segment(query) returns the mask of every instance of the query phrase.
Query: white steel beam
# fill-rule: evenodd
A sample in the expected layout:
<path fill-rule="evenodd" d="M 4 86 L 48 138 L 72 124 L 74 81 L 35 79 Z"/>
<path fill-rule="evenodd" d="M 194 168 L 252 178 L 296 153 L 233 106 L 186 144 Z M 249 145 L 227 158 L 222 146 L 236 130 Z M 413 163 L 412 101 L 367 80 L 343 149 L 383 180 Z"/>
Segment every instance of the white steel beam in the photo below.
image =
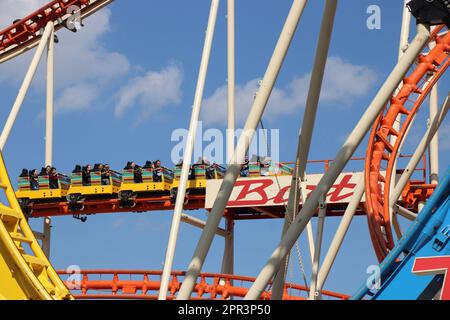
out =
<path fill-rule="evenodd" d="M 226 162 L 228 163 L 232 158 L 234 150 L 235 118 L 235 40 L 235 0 L 228 0 L 227 5 L 227 48 L 228 70 L 228 78 L 227 82 L 228 88 L 228 101 L 227 132 L 227 158 Z M 225 239 L 224 254 L 222 264 L 222 274 L 234 274 L 234 222 L 232 218 L 226 218 L 226 227 L 229 234 Z"/>
<path fill-rule="evenodd" d="M 439 184 L 439 130 L 437 130 L 435 134 L 430 143 L 429 150 L 430 174 L 430 184 Z M 430 96 L 430 120 L 435 118 L 438 113 L 439 104 L 438 89 L 438 84 L 435 84 L 431 91 Z"/>
<path fill-rule="evenodd" d="M 201 229 L 205 228 L 206 222 L 202 220 L 184 213 L 182 213 L 181 216 L 181 221 L 188 224 Z M 227 237 L 228 235 L 228 231 L 222 228 L 217 228 L 216 234 L 222 237 Z"/>
<path fill-rule="evenodd" d="M 403 6 L 402 21 L 400 38 L 399 45 L 399 50 L 398 59 L 400 59 L 406 51 L 408 49 L 409 43 L 410 30 L 411 20 L 411 13 L 407 5 L 411 0 L 403 0 Z"/>
<path fill-rule="evenodd" d="M 339 251 L 353 219 L 354 215 L 360 204 L 362 197 L 364 193 L 365 186 L 364 181 L 364 172 L 361 179 L 358 183 L 355 190 L 353 195 L 346 209 L 339 226 L 334 236 L 319 272 L 317 283 L 317 291 L 320 293 L 329 274 Z"/>
<path fill-rule="evenodd" d="M 395 205 L 394 210 L 395 213 L 402 216 L 411 221 L 414 221 L 417 217 L 418 215 L 403 207 L 399 205 Z"/>
<path fill-rule="evenodd" d="M 322 86 L 332 33 L 337 5 L 337 0 L 326 1 L 322 20 L 311 79 L 301 130 L 299 136 L 296 158 L 296 162 L 291 184 L 288 203 L 287 210 L 283 227 L 282 236 L 284 235 L 297 213 L 299 204 L 299 190 L 305 191 L 305 183 L 300 182 L 305 182 L 306 176 L 306 167 L 314 128 L 317 110 Z M 285 277 L 285 270 L 284 266 L 288 263 L 288 255 L 281 265 L 274 280 L 271 299 L 276 300 L 282 299 L 284 289 Z M 311 223 L 307 224 L 307 235 L 310 251 L 311 261 L 314 262 L 315 253 L 314 240 Z M 306 202 L 306 192 L 301 192 L 302 196 L 302 202 Z"/>
<path fill-rule="evenodd" d="M 0 149 L 3 150 L 8 139 L 13 126 L 18 115 L 26 95 L 33 79 L 50 35 L 53 29 L 53 22 L 49 22 L 46 26 L 43 34 L 30 65 L 22 84 L 20 88 L 14 104 L 8 117 L 2 132 L 0 136 Z"/>
<path fill-rule="evenodd" d="M 169 238 L 163 272 L 161 279 L 161 285 L 159 293 L 159 300 L 165 300 L 167 296 L 167 292 L 172 269 L 173 260 L 175 252 L 183 206 L 185 199 L 186 189 L 191 163 L 199 117 L 203 95 L 207 72 L 211 51 L 219 4 L 219 0 L 212 0 L 205 40 L 202 56 L 197 85 L 194 101 L 187 141 L 184 152 L 182 169 L 175 205 L 174 213 Z"/>
<path fill-rule="evenodd" d="M 49 260 L 50 258 L 51 238 L 51 229 L 52 227 L 51 222 L 51 218 L 49 217 L 45 217 L 43 223 L 43 232 L 42 245 L 42 249 L 45 255 Z"/>
<path fill-rule="evenodd" d="M 224 251 L 224 255 L 222 263 L 221 274 L 234 274 L 234 219 L 231 217 L 226 217 L 226 233 Z"/>
<path fill-rule="evenodd" d="M 314 258 L 312 266 L 311 282 L 309 296 L 309 300 L 316 300 L 321 299 L 320 295 L 320 291 L 317 290 L 317 286 L 319 267 L 323 236 L 324 224 L 325 222 L 327 206 L 326 201 L 326 196 L 322 196 L 324 197 L 320 200 L 316 236 L 316 241 Z"/>
<path fill-rule="evenodd" d="M 399 46 L 398 59 L 399 61 L 408 48 L 409 42 L 411 19 L 412 15 L 407 5 L 410 0 L 403 0 L 403 8 L 401 30 L 400 35 Z M 395 230 L 397 237 L 400 238 L 402 233 L 401 234 L 400 226 L 397 219 L 392 210 L 390 210 L 389 214 Z M 399 132 L 400 128 L 402 119 L 402 115 L 398 114 L 392 128 Z M 391 180 L 396 184 L 396 178 L 397 160 L 396 158 L 393 167 Z M 393 134 L 390 138 L 390 142 L 393 146 L 398 138 Z M 403 83 L 400 83 L 395 94 L 398 94 L 402 87 Z M 392 192 L 392 189 L 389 190 Z"/>
<path fill-rule="evenodd" d="M 227 13 L 227 43 L 228 65 L 228 79 L 227 83 L 228 87 L 228 115 L 227 138 L 227 163 L 231 160 L 234 149 L 235 118 L 235 0 L 228 0 Z"/>
<path fill-rule="evenodd" d="M 208 217 L 207 224 L 198 243 L 178 295 L 177 299 L 182 300 L 186 300 L 190 298 L 192 292 L 214 237 L 214 230 L 216 230 L 221 220 L 227 203 L 239 174 L 251 141 L 262 116 L 288 50 L 296 30 L 307 1 L 305 0 L 294 0 L 290 11 L 278 41 L 257 95 L 256 96 L 243 131 L 240 137 L 235 151 L 212 209 Z"/>
<path fill-rule="evenodd" d="M 54 46 L 55 48 L 54 36 L 55 34 L 53 27 L 49 37 L 47 51 L 47 76 L 46 83 L 47 87 L 46 98 L 46 124 L 45 147 L 45 165 L 53 166 L 53 127 L 54 105 Z"/>

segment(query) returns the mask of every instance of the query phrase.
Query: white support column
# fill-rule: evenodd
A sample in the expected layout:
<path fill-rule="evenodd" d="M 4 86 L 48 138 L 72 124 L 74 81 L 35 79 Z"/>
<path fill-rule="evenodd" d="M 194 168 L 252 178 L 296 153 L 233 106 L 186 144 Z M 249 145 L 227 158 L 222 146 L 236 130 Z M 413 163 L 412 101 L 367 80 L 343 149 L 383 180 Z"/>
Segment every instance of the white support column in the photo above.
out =
<path fill-rule="evenodd" d="M 319 210 L 317 226 L 316 241 L 314 259 L 312 266 L 311 282 L 309 296 L 309 300 L 317 300 L 321 299 L 320 295 L 320 291 L 317 290 L 317 285 L 319 268 L 321 251 L 323 237 L 323 233 L 326 214 L 327 209 L 326 198 L 323 194 L 319 204 Z"/>
<path fill-rule="evenodd" d="M 411 221 L 414 221 L 417 217 L 418 216 L 417 214 L 410 211 L 409 210 L 398 205 L 395 205 L 394 209 L 395 213 L 402 216 L 407 219 Z"/>
<path fill-rule="evenodd" d="M 253 300 L 258 299 L 279 268 L 282 262 L 314 214 L 319 204 L 319 200 L 321 195 L 328 192 L 340 174 L 371 127 L 377 117 L 391 97 L 394 91 L 428 41 L 430 34 L 429 28 L 419 23 L 418 28 L 418 33 L 408 50 L 394 69 L 346 141 L 337 155 L 331 167 L 322 178 L 317 187 L 311 194 L 302 208 L 299 214 L 287 231 L 285 235 L 265 265 L 244 299 Z"/>
<path fill-rule="evenodd" d="M 47 68 L 46 91 L 46 124 L 45 147 L 45 165 L 53 166 L 53 125 L 54 103 L 54 51 L 55 45 L 54 38 L 55 32 L 53 23 L 51 25 L 51 31 L 47 43 Z M 51 231 L 51 217 L 44 217 L 44 228 L 42 246 L 44 254 L 50 259 Z"/>
<path fill-rule="evenodd" d="M 408 48 L 409 46 L 410 27 L 411 23 L 411 13 L 407 5 L 411 0 L 403 0 L 403 7 L 402 20 L 400 36 L 399 44 L 398 61 L 400 60 Z M 395 130 L 399 131 L 400 127 L 401 115 L 398 115 L 395 122 L 393 126 Z M 396 136 L 391 136 L 391 144 L 394 144 L 396 140 Z M 401 89 L 402 83 L 400 83 L 396 91 L 396 94 Z"/>
<path fill-rule="evenodd" d="M 227 83 L 228 87 L 228 110 L 227 141 L 227 163 L 232 159 L 234 148 L 235 120 L 235 0 L 228 0 L 227 7 L 227 38 L 228 72 L 228 79 Z M 224 253 L 221 270 L 223 274 L 234 274 L 234 220 L 229 217 L 226 220 L 226 228 L 228 232 L 228 235 L 225 239 Z"/>
<path fill-rule="evenodd" d="M 219 0 L 212 0 L 202 57 L 197 85 L 187 140 L 183 158 L 182 171 L 178 188 L 172 224 L 170 232 L 163 273 L 161 279 L 161 285 L 159 293 L 159 300 L 165 300 L 167 296 L 167 291 L 172 269 L 173 260 L 175 252 L 183 206 L 185 199 L 186 189 L 193 151 L 201 106 L 209 61 L 213 39 L 219 4 Z"/>
<path fill-rule="evenodd" d="M 54 49 L 55 45 L 54 38 L 54 27 L 53 27 L 49 37 L 47 51 L 47 84 L 46 107 L 46 124 L 45 147 L 45 165 L 53 166 L 53 127 L 54 105 Z"/>
<path fill-rule="evenodd" d="M 405 169 L 393 191 L 390 197 L 389 205 L 392 209 L 400 197 L 406 185 L 410 179 L 415 169 L 422 158 L 433 137 L 444 119 L 450 107 L 450 94 L 444 102 L 444 103 L 437 115 L 435 116 L 430 125 Z"/>
<path fill-rule="evenodd" d="M 439 184 L 439 130 L 437 130 L 435 134 L 430 143 L 429 150 L 429 158 L 430 180 L 431 184 Z M 430 107 L 429 115 L 430 113 L 429 121 L 435 118 L 438 113 L 439 105 L 438 84 L 437 82 L 430 92 L 430 104 L 429 109 Z M 430 44 L 430 49 L 433 49 L 437 43 L 434 40 Z M 432 30 L 436 27 L 432 27 L 431 31 Z"/>
<path fill-rule="evenodd" d="M 398 62 L 402 57 L 408 48 L 409 44 L 410 29 L 411 21 L 411 13 L 407 5 L 410 0 L 403 0 L 403 9 L 401 29 L 399 45 Z M 400 238 L 402 233 L 400 229 L 400 226 L 396 216 L 394 215 L 392 209 L 389 214 L 395 231 L 398 238 Z M 399 131 L 401 126 L 402 116 L 403 115 L 399 114 L 394 122 L 393 127 L 396 131 Z M 396 158 L 393 167 L 391 181 L 393 181 L 394 186 L 396 182 L 397 160 Z M 390 138 L 390 142 L 393 146 L 398 138 L 393 134 Z M 400 83 L 395 93 L 396 95 L 401 89 L 403 83 Z M 392 194 L 392 187 L 390 191 Z"/>
<path fill-rule="evenodd" d="M 339 251 L 352 221 L 355 213 L 359 206 L 364 192 L 365 187 L 364 180 L 364 171 L 363 175 L 358 183 L 353 196 L 348 205 L 343 216 L 339 226 L 331 243 L 328 251 L 319 272 L 317 283 L 317 291 L 321 292 Z"/>
<path fill-rule="evenodd" d="M 294 0 L 290 11 L 267 69 L 259 91 L 255 99 L 232 159 L 228 168 L 216 199 L 207 221 L 207 225 L 204 230 L 198 243 L 177 298 L 179 300 L 185 300 L 189 299 L 194 288 L 196 280 L 200 272 L 214 237 L 213 231 L 217 228 L 220 222 L 227 203 L 239 174 L 251 141 L 262 116 L 288 50 L 296 30 L 307 1 L 305 0 Z"/>
<path fill-rule="evenodd" d="M 310 255 L 311 263 L 312 265 L 314 261 L 315 251 L 315 244 L 313 232 L 312 224 L 313 223 L 309 222 L 306 227 L 307 233 L 307 238 L 309 251 Z M 301 186 L 302 202 L 303 204 L 306 200 L 306 185 L 305 181 L 302 181 Z M 298 212 L 298 208 L 295 212 L 295 216 L 294 214 L 293 217 L 297 216 Z M 293 221 L 293 220 L 294 219 L 290 220 Z M 284 287 L 284 282 L 283 285 Z"/>
<path fill-rule="evenodd" d="M 51 229 L 52 227 L 51 222 L 51 218 L 49 217 L 45 217 L 43 221 L 43 230 L 42 245 L 42 249 L 45 255 L 49 260 L 50 258 L 51 236 Z"/>
<path fill-rule="evenodd" d="M 410 29 L 411 21 L 411 13 L 408 8 L 407 5 L 411 0 L 403 0 L 403 8 L 402 21 L 400 38 L 399 45 L 399 49 L 398 60 L 402 59 L 401 58 L 408 48 L 409 44 Z"/>
<path fill-rule="evenodd" d="M 3 130 L 0 136 L 0 149 L 3 150 L 8 139 L 11 131 L 24 100 L 32 81 L 45 48 L 48 40 L 51 33 L 54 28 L 53 22 L 48 22 L 45 28 L 39 44 L 36 51 L 29 68 L 27 72 L 16 99 L 14 104 L 8 117 Z"/>
<path fill-rule="evenodd" d="M 202 220 L 195 217 L 193 217 L 184 213 L 182 213 L 181 216 L 181 221 L 188 224 L 193 226 L 199 228 L 203 229 L 205 227 L 206 223 L 206 222 Z M 228 232 L 222 228 L 218 228 L 216 231 L 216 234 L 220 236 L 225 238 L 228 236 Z"/>
<path fill-rule="evenodd" d="M 439 130 L 437 130 L 433 138 L 430 143 L 429 150 L 430 174 L 430 184 L 439 184 Z M 438 113 L 438 106 L 439 102 L 438 91 L 438 83 L 432 89 L 430 95 L 430 121 L 435 118 Z"/>
<path fill-rule="evenodd" d="M 326 2 L 323 14 L 319 37 L 307 100 L 302 123 L 302 127 L 299 136 L 296 158 L 296 163 L 292 179 L 287 210 L 283 227 L 282 236 L 284 235 L 297 213 L 299 201 L 298 194 L 301 189 L 302 203 L 306 202 L 306 186 L 305 182 L 306 176 L 306 167 L 314 128 L 319 99 L 327 60 L 337 6 L 337 0 L 331 0 Z M 284 266 L 288 263 L 288 255 L 276 275 L 272 289 L 272 300 L 278 300 L 282 299 L 284 289 L 285 277 L 285 270 Z M 315 255 L 314 240 L 311 223 L 307 224 L 307 236 L 312 263 Z"/>
<path fill-rule="evenodd" d="M 231 159 L 233 154 L 234 148 L 235 119 L 235 0 L 228 0 L 227 13 L 227 33 L 228 37 L 227 41 L 228 47 L 227 51 L 228 57 L 228 115 L 227 138 L 227 164 Z"/>
<path fill-rule="evenodd" d="M 234 219 L 231 217 L 226 217 L 226 228 L 227 234 L 225 238 L 224 255 L 222 263 L 221 274 L 234 274 Z"/>

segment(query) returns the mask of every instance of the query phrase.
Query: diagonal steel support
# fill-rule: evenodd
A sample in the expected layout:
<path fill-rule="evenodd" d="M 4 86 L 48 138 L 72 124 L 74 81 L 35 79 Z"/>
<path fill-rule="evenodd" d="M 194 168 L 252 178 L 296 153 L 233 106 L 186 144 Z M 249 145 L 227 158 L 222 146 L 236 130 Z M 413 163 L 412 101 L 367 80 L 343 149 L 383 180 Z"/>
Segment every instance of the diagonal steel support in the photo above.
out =
<path fill-rule="evenodd" d="M 39 44 L 37 48 L 28 70 L 21 86 L 18 94 L 6 122 L 2 132 L 0 136 L 0 150 L 3 150 L 8 139 L 16 119 L 18 115 L 29 88 L 33 79 L 42 56 L 45 49 L 50 36 L 54 30 L 54 26 L 53 22 L 48 22 L 45 28 Z"/>
<path fill-rule="evenodd" d="M 239 174 L 251 141 L 262 116 L 288 50 L 296 30 L 306 4 L 306 0 L 294 0 L 288 16 L 262 82 L 260 89 L 255 99 L 232 159 L 229 165 L 217 197 L 207 220 L 207 225 L 204 230 L 198 243 L 178 295 L 177 299 L 182 300 L 186 300 L 190 298 L 192 292 L 215 235 L 214 232 L 217 228 L 221 220 L 227 203 Z"/>
<path fill-rule="evenodd" d="M 302 127 L 299 136 L 296 158 L 296 162 L 292 179 L 287 210 L 283 227 L 282 235 L 283 237 L 293 220 L 298 215 L 299 195 L 301 193 L 303 205 L 306 201 L 306 168 L 315 122 L 316 116 L 325 70 L 337 6 L 337 0 L 326 1 L 326 3 L 323 14 L 320 32 L 307 100 L 303 120 Z M 284 266 L 288 263 L 288 257 L 286 257 L 276 275 L 272 291 L 272 300 L 281 300 L 283 294 L 286 274 Z M 312 265 L 314 262 L 315 250 L 313 233 L 311 223 L 307 223 L 307 236 Z"/>

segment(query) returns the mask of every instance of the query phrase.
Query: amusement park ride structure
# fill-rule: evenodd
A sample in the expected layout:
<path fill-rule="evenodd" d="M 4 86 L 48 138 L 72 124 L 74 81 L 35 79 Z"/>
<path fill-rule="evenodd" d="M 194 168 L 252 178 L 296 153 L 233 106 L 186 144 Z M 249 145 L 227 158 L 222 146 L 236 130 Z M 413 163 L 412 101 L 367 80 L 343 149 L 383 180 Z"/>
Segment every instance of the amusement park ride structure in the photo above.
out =
<path fill-rule="evenodd" d="M 195 178 L 190 173 L 195 134 L 200 112 L 220 0 L 212 0 L 183 164 L 176 172 L 165 169 L 162 182 L 152 180 L 152 172 L 148 171 L 148 179 L 140 184 L 127 182 L 129 172 L 125 171 L 109 181 L 109 189 L 93 182 L 89 187 L 79 186 L 76 174 L 68 180 L 61 175 L 57 191 L 49 189 L 47 177 L 40 178 L 40 191 L 30 191 L 28 180 L 19 180 L 19 190 L 15 194 L 2 158 L 0 158 L 0 188 L 4 190 L 9 204 L 0 204 L 0 298 L 11 299 L 230 299 L 234 298 L 257 299 L 349 299 L 349 296 L 322 290 L 354 215 L 367 215 L 370 235 L 382 272 L 382 287 L 376 294 L 364 286 L 352 299 L 435 298 L 440 291 L 442 300 L 449 297 L 448 285 L 441 274 L 450 267 L 436 261 L 429 263 L 423 259 L 431 256 L 444 258 L 450 251 L 450 171 L 439 183 L 437 132 L 450 106 L 448 97 L 438 109 L 437 85 L 450 63 L 449 3 L 443 0 L 425 1 L 419 0 L 405 1 L 400 46 L 399 61 L 334 159 L 323 161 L 326 173 L 314 175 L 306 172 L 310 147 L 338 1 L 326 0 L 295 162 L 288 164 L 270 164 L 271 174 L 262 176 L 259 167 L 247 179 L 239 176 L 254 133 L 258 126 L 306 5 L 307 0 L 294 0 L 236 147 L 229 138 L 226 145 L 230 161 L 227 168 L 217 169 L 213 178 L 207 178 L 204 165 L 195 171 Z M 174 210 L 163 271 L 131 270 L 83 270 L 77 275 L 54 270 L 48 259 L 50 216 L 72 215 L 83 220 L 91 214 Z M 76 32 L 82 20 L 109 4 L 113 0 L 55 0 L 0 32 L 0 64 L 36 47 L 36 51 L 0 138 L 0 149 L 4 148 L 43 53 L 47 50 L 46 165 L 52 165 L 54 33 L 64 27 Z M 281 241 L 256 279 L 234 275 L 234 224 L 236 220 L 285 218 Z M 286 268 L 291 250 L 306 228 L 312 267 L 309 287 L 286 283 Z M 172 265 L 181 221 L 203 229 L 187 272 L 172 271 Z M 430 126 L 404 170 L 397 169 L 402 147 L 419 110 L 430 94 Z M 228 126 L 233 137 L 235 95 L 234 0 L 228 0 Z M 201 273 L 202 267 L 215 235 L 225 238 L 225 251 L 221 274 Z M 325 220 L 327 216 L 343 217 L 322 265 L 320 261 Z M 370 130 L 366 157 L 354 161 L 364 161 L 364 172 L 343 172 L 358 146 Z M 44 218 L 47 227 L 41 235 L 42 249 L 27 222 L 31 218 Z M 408 44 L 411 13 L 417 18 L 417 34 L 412 42 Z M 185 210 L 209 210 L 207 222 L 190 216 Z M 398 219 L 399 215 L 414 222 L 403 236 Z M 418 276 L 410 270 L 425 273 L 438 264 L 438 275 Z M 428 182 L 426 152 L 429 148 L 430 178 Z M 318 219 L 316 235 L 310 221 L 315 215 Z M 415 287 L 405 295 L 398 288 L 411 286 Z M 275 192 L 270 186 L 276 182 L 283 185 Z M 218 228 L 223 216 L 226 221 L 226 229 Z M 413 177 L 416 172 L 424 172 L 421 180 Z M 423 159 L 423 168 L 417 168 Z"/>

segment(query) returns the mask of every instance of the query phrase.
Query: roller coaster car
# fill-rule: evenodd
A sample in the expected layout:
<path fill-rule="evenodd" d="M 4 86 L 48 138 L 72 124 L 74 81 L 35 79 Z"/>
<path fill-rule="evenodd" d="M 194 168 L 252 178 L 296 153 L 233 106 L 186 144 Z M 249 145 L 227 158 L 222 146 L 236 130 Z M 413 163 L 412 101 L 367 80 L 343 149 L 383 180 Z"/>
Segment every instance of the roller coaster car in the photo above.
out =
<path fill-rule="evenodd" d="M 133 169 L 124 169 L 122 173 L 122 183 L 118 195 L 121 207 L 134 207 L 135 203 L 134 201 L 139 195 L 143 195 L 148 193 L 163 192 L 170 192 L 174 178 L 174 174 L 172 170 L 164 167 L 159 168 L 161 175 L 156 175 L 155 170 L 151 168 L 143 168 L 142 169 L 142 182 L 135 183 Z"/>
<path fill-rule="evenodd" d="M 265 165 L 261 165 L 261 163 L 257 162 L 253 162 L 249 163 L 249 177 L 273 176 L 293 175 L 293 169 L 286 165 L 281 163 L 277 163 L 269 162 Z"/>
<path fill-rule="evenodd" d="M 112 196 L 118 193 L 120 188 L 121 182 L 121 175 L 117 172 L 111 170 L 110 172 L 109 185 L 102 185 L 101 176 L 100 172 L 90 172 L 91 182 L 89 186 L 83 185 L 82 180 L 82 172 L 75 172 L 71 174 L 71 184 L 66 197 L 69 204 L 69 208 L 73 211 L 78 211 L 83 209 L 83 203 L 86 199 L 93 198 L 97 196 Z"/>
<path fill-rule="evenodd" d="M 66 197 L 70 186 L 70 178 L 62 174 L 58 174 L 58 189 L 51 189 L 50 186 L 49 176 L 47 175 L 39 176 L 38 178 L 39 190 L 31 190 L 30 182 L 30 178 L 27 176 L 18 178 L 18 191 L 16 191 L 16 196 L 25 214 L 30 214 L 31 212 L 30 206 L 35 202 L 38 202 L 42 200 L 49 201 L 58 201 L 62 198 Z"/>
<path fill-rule="evenodd" d="M 221 166 L 217 165 L 199 165 L 197 164 L 192 167 L 188 180 L 187 189 L 202 189 L 206 188 L 206 181 L 209 179 L 223 179 L 226 169 Z M 178 188 L 179 183 L 182 169 L 181 167 L 176 167 L 174 171 L 174 180 L 172 185 L 172 189 Z"/>
<path fill-rule="evenodd" d="M 202 190 L 206 189 L 206 183 L 208 179 L 223 179 L 226 171 L 224 167 L 214 164 L 215 165 L 194 164 L 190 172 L 186 188 L 186 195 L 188 195 L 191 191 L 196 190 Z M 171 197 L 171 201 L 174 202 L 176 198 L 178 188 L 181 175 L 182 168 L 179 166 L 177 166 L 174 171 L 174 179 L 170 193 Z M 186 198 L 185 204 L 187 204 L 187 200 Z"/>
<path fill-rule="evenodd" d="M 58 174 L 58 189 L 50 189 L 49 176 L 45 175 L 43 176 L 39 176 L 39 190 L 31 190 L 29 177 L 18 177 L 18 185 L 19 189 L 16 193 L 16 197 L 19 199 L 28 199 L 32 200 L 47 199 L 57 199 L 65 197 L 67 195 L 70 185 L 70 178 L 62 174 Z"/>

